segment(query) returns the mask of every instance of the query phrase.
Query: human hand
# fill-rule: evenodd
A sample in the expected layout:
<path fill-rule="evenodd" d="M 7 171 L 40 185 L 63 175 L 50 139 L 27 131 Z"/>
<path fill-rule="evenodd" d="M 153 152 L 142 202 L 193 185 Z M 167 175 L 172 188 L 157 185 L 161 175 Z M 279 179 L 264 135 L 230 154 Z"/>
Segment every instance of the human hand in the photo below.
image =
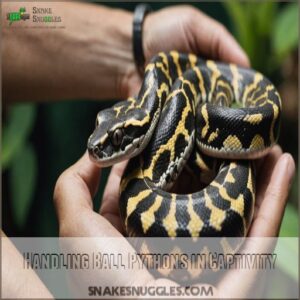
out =
<path fill-rule="evenodd" d="M 92 199 L 97 190 L 101 171 L 89 159 L 86 153 L 79 161 L 64 172 L 57 181 L 54 194 L 54 200 L 59 222 L 60 236 L 65 237 L 119 237 L 118 242 L 107 245 L 100 242 L 95 245 L 90 245 L 90 249 L 96 249 L 100 252 L 113 253 L 120 253 L 121 248 L 123 255 L 134 252 L 132 246 L 122 236 L 124 232 L 118 209 L 119 193 L 119 185 L 126 162 L 113 166 L 104 193 L 101 207 L 99 213 L 93 210 Z M 278 234 L 291 182 L 295 169 L 294 162 L 290 154 L 283 154 L 279 146 L 275 146 L 265 158 L 257 162 L 258 172 L 255 212 L 251 228 L 248 233 L 248 237 L 276 237 Z M 154 279 L 147 270 L 126 270 L 126 274 L 119 270 L 115 271 L 99 270 L 98 279 L 103 284 L 113 284 L 123 286 L 135 285 L 140 286 L 178 286 L 175 282 L 165 279 Z M 255 277 L 255 273 L 245 270 L 233 270 L 228 273 L 216 288 L 214 295 L 240 297 L 247 294 Z M 248 251 L 255 252 L 257 245 L 246 245 Z M 248 279 L 244 281 L 244 285 L 240 284 L 241 272 L 249 272 L 242 277 Z M 239 281 L 239 290 L 235 289 Z"/>
<path fill-rule="evenodd" d="M 107 244 L 107 239 L 91 239 L 86 243 L 74 246 L 77 252 L 92 253 L 96 248 L 99 252 L 119 255 L 123 255 L 122 261 L 127 261 L 127 255 L 136 253 L 135 251 L 125 238 L 122 238 L 124 231 L 119 215 L 118 205 L 120 180 L 127 162 L 119 163 L 112 168 L 104 193 L 101 207 L 99 212 L 93 211 L 93 204 L 92 200 L 96 193 L 101 175 L 101 170 L 94 164 L 90 160 L 86 152 L 83 157 L 60 176 L 56 184 L 54 194 L 54 201 L 59 223 L 59 233 L 60 237 L 85 237 L 120 238 L 111 243 Z M 122 269 L 117 270 L 97 270 L 97 280 L 103 286 L 176 286 L 175 282 L 165 279 L 161 279 L 155 280 L 145 268 L 141 269 L 135 268 L 123 271 Z M 85 282 L 88 287 L 95 277 L 89 277 L 85 274 L 84 279 L 74 275 L 74 287 L 78 293 L 82 292 L 80 288 Z"/>
<path fill-rule="evenodd" d="M 180 5 L 166 8 L 149 14 L 145 19 L 143 31 L 143 45 L 146 61 L 148 61 L 156 53 L 160 51 L 169 51 L 174 49 L 180 52 L 190 52 L 205 57 L 230 63 L 231 62 L 245 67 L 249 66 L 249 61 L 245 53 L 233 37 L 222 24 L 206 15 L 199 10 L 191 6 L 185 5 Z M 162 19 L 164 22 L 164 26 L 161 26 Z"/>
<path fill-rule="evenodd" d="M 249 67 L 249 62 L 248 57 L 233 37 L 222 24 L 211 18 L 192 6 L 184 5 L 179 5 L 162 9 L 151 13 L 146 16 L 143 27 L 143 46 L 146 63 L 156 54 L 161 51 L 167 51 L 176 50 L 180 52 L 193 53 L 201 57 L 237 64 L 245 67 Z M 125 95 L 131 95 L 137 92 L 141 83 L 141 79 L 136 69 L 130 69 L 125 78 L 124 83 Z M 160 25 L 163 19 L 163 26 Z"/>

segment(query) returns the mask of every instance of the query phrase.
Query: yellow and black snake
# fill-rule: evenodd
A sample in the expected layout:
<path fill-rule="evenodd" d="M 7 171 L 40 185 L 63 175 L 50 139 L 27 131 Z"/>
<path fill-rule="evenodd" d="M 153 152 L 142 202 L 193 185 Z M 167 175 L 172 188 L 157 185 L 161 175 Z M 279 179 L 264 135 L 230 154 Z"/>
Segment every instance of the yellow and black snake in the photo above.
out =
<path fill-rule="evenodd" d="M 246 236 L 252 217 L 255 198 L 255 179 L 251 159 L 263 156 L 278 139 L 281 104 L 280 97 L 274 85 L 263 75 L 253 70 L 210 60 L 203 60 L 191 54 L 183 54 L 173 51 L 169 53 L 160 53 L 147 65 L 141 89 L 137 97 L 132 97 L 98 113 L 95 130 L 88 140 L 88 149 L 92 160 L 102 167 L 109 166 L 126 159 L 131 158 L 121 181 L 120 212 L 129 236 L 174 237 L 216 237 L 220 236 L 233 237 Z M 198 167 L 202 172 L 209 172 L 213 165 L 217 166 L 217 176 L 202 190 L 191 194 L 181 195 L 168 192 L 178 175 L 187 164 L 193 170 Z"/>

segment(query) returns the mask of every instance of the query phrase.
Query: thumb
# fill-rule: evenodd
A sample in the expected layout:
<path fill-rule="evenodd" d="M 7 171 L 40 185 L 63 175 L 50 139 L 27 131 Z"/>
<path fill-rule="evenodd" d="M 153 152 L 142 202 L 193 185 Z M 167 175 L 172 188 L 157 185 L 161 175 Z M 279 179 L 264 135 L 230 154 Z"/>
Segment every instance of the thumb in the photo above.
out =
<path fill-rule="evenodd" d="M 54 201 L 59 221 L 66 218 L 71 215 L 75 215 L 80 209 L 85 208 L 92 209 L 93 207 L 92 199 L 98 189 L 98 185 L 100 178 L 100 169 L 94 164 L 90 160 L 86 151 L 81 159 L 61 174 L 56 183 L 54 191 Z"/>

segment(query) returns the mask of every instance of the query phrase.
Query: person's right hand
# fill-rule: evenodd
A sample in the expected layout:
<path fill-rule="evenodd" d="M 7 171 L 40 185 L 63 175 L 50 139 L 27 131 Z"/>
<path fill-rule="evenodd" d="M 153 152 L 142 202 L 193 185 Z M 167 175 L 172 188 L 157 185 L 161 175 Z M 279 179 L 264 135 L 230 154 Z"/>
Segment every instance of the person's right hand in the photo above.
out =
<path fill-rule="evenodd" d="M 147 61 L 156 53 L 160 51 L 166 51 L 175 50 L 187 53 L 191 52 L 200 56 L 212 59 L 235 63 L 242 66 L 249 66 L 249 61 L 245 53 L 233 37 L 222 24 L 206 15 L 199 10 L 191 6 L 185 5 L 180 5 L 166 8 L 150 14 L 146 16 L 143 31 L 143 44 L 146 60 Z M 164 26 L 160 26 L 163 19 Z"/>
<path fill-rule="evenodd" d="M 193 53 L 201 57 L 232 63 L 245 67 L 249 67 L 249 61 L 246 54 L 233 37 L 222 24 L 211 18 L 192 6 L 184 5 L 180 5 L 162 9 L 151 13 L 146 16 L 143 27 L 143 46 L 146 63 L 155 55 L 161 51 L 167 52 L 173 50 L 185 53 Z M 126 75 L 122 85 L 124 98 L 137 92 L 141 84 L 141 78 L 136 69 L 130 69 Z"/>

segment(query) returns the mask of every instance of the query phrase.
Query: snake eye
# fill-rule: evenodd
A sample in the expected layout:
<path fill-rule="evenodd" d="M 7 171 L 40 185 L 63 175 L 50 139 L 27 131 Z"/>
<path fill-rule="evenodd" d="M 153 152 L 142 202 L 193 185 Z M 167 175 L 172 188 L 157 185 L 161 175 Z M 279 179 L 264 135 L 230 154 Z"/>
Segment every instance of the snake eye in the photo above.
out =
<path fill-rule="evenodd" d="M 111 137 L 112 144 L 115 146 L 120 146 L 122 142 L 124 134 L 123 130 L 119 128 L 117 128 L 113 133 Z"/>
<path fill-rule="evenodd" d="M 99 121 L 97 116 L 95 123 L 95 127 L 98 127 L 99 125 Z"/>

